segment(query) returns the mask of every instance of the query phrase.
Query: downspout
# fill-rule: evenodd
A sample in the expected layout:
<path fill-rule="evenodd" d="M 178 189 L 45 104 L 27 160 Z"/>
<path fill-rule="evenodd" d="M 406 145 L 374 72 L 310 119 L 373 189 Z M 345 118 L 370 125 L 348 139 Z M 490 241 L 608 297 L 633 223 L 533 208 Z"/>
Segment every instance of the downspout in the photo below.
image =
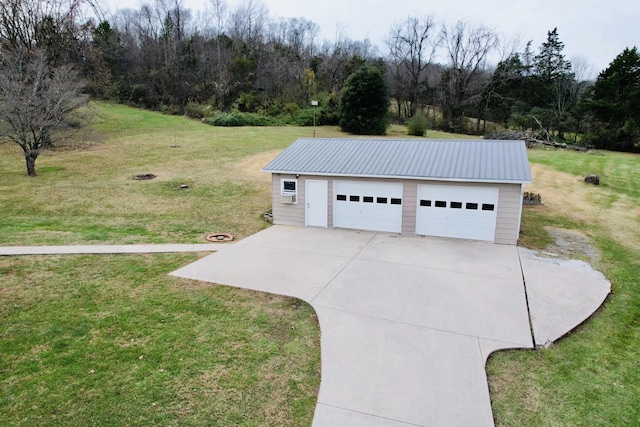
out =
<path fill-rule="evenodd" d="M 519 207 L 518 224 L 517 231 L 516 240 L 515 244 L 517 244 L 518 238 L 519 240 L 521 226 L 523 207 L 523 200 L 525 185 L 524 183 L 521 183 L 521 195 L 519 203 Z"/>

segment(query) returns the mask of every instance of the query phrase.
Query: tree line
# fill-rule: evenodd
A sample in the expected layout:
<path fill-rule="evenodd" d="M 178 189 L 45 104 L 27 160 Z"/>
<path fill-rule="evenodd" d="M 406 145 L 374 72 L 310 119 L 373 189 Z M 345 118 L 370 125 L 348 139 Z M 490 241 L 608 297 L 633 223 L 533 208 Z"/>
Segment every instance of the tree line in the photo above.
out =
<path fill-rule="evenodd" d="M 224 0 L 208 0 L 206 10 L 195 13 L 176 0 L 156 0 L 137 9 L 125 8 L 106 18 L 92 0 L 4 0 L 0 6 L 0 78 L 1 138 L 8 139 L 6 114 L 24 117 L 24 112 L 10 111 L 10 92 L 15 100 L 23 96 L 10 87 L 18 75 L 23 77 L 22 89 L 33 86 L 54 88 L 41 94 L 68 93 L 65 108 L 76 107 L 86 100 L 84 95 L 192 117 L 207 118 L 225 112 L 257 113 L 263 116 L 280 117 L 297 124 L 311 124 L 310 101 L 319 100 L 318 115 L 319 124 L 339 124 L 342 93 L 348 78 L 364 67 L 374 68 L 383 75 L 390 104 L 390 119 L 402 122 L 421 116 L 431 127 L 449 131 L 484 134 L 489 125 L 541 130 L 554 137 L 603 148 L 630 151 L 640 151 L 639 97 L 640 91 L 640 62 L 636 48 L 625 49 L 595 81 L 588 81 L 584 59 L 567 61 L 557 28 L 547 32 L 547 40 L 535 49 L 530 42 L 521 49 L 486 26 L 459 21 L 454 23 L 438 22 L 434 16 L 411 17 L 390 27 L 383 47 L 377 48 L 368 40 L 351 40 L 338 28 L 334 40 L 319 40 L 319 26 L 306 18 L 272 18 L 261 0 L 244 0 L 232 9 Z M 45 131 L 41 145 L 51 143 L 56 133 Z M 62 126 L 73 127 L 73 120 L 58 120 Z M 61 87 L 73 81 L 75 86 Z"/>

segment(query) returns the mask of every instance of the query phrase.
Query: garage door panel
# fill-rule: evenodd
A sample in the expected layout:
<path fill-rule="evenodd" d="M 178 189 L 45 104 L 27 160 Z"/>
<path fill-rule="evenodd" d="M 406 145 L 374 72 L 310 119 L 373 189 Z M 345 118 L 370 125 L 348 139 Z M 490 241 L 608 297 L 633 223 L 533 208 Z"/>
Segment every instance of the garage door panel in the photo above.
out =
<path fill-rule="evenodd" d="M 450 186 L 423 184 L 418 186 L 418 199 L 416 217 L 416 234 L 490 241 L 494 241 L 497 215 L 497 207 L 499 191 L 497 187 Z"/>
<path fill-rule="evenodd" d="M 453 221 L 449 221 L 444 227 L 442 222 L 433 222 L 424 224 L 424 225 L 426 231 L 417 234 L 421 234 L 442 237 L 446 237 L 466 239 L 493 241 L 493 236 L 490 231 L 482 232 L 478 230 L 477 222 L 471 221 L 465 223 L 456 219 Z"/>
<path fill-rule="evenodd" d="M 402 183 L 343 181 L 334 181 L 334 227 L 393 232 L 401 232 L 402 224 L 402 203 L 403 187 Z"/>

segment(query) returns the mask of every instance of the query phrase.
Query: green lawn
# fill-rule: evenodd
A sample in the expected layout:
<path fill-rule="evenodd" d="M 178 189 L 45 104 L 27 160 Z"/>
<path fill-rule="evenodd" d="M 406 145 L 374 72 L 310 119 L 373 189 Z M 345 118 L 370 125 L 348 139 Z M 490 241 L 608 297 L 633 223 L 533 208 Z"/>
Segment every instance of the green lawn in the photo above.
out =
<path fill-rule="evenodd" d="M 314 311 L 302 301 L 169 277 L 168 273 L 195 260 L 197 255 L 122 255 L 110 256 L 0 257 L 0 425 L 26 425 L 302 426 L 311 424 L 320 380 L 320 333 Z M 314 129 L 296 127 L 218 128 L 180 117 L 168 116 L 104 102 L 93 106 L 97 112 L 94 136 L 78 149 L 46 152 L 36 161 L 37 177 L 28 179 L 19 147 L 9 144 L 0 145 L 0 245 L 167 243 L 204 243 L 207 232 L 230 232 L 240 239 L 267 227 L 260 215 L 270 207 L 270 177 L 259 170 L 297 137 L 311 137 Z M 346 136 L 334 127 L 317 127 L 317 137 Z M 404 137 L 404 127 L 392 126 L 388 138 Z M 133 181 L 133 175 L 151 173 L 158 177 L 149 181 Z M 456 136 L 435 134 L 439 138 Z"/>
<path fill-rule="evenodd" d="M 37 177 L 26 180 L 24 163 L 20 149 L 14 143 L 0 146 L 0 244 L 15 245 L 100 243 L 200 243 L 208 232 L 227 232 L 243 238 L 265 227 L 261 214 L 270 208 L 270 176 L 258 171 L 280 151 L 300 137 L 312 137 L 312 128 L 289 127 L 229 128 L 212 127 L 183 117 L 168 116 L 113 104 L 98 104 L 96 120 L 98 140 L 80 150 L 50 152 L 41 155 L 36 162 Z M 316 133 L 318 137 L 346 136 L 334 127 L 318 127 Z M 406 136 L 406 129 L 393 125 L 388 137 Z M 153 173 L 158 178 L 148 181 L 134 181 L 133 175 Z M 434 132 L 434 137 L 457 137 Z M 188 185 L 189 189 L 181 190 L 180 185 Z"/>
<path fill-rule="evenodd" d="M 78 151 L 63 151 L 42 154 L 36 163 L 37 177 L 26 180 L 21 154 L 15 145 L 0 145 L 0 210 L 4 213 L 0 219 L 0 244 L 36 244 L 202 242 L 206 232 L 230 232 L 242 238 L 266 226 L 259 215 L 270 207 L 269 186 L 267 180 L 255 181 L 254 176 L 236 167 L 239 160 L 255 154 L 283 149 L 306 130 L 298 128 L 256 128 L 242 129 L 216 128 L 194 121 L 111 104 L 101 104 L 96 126 L 102 140 Z M 153 173 L 158 178 L 148 181 L 134 181 L 133 175 Z M 190 186 L 185 190 L 179 189 L 182 184 Z"/>
<path fill-rule="evenodd" d="M 537 149 L 529 151 L 530 161 L 548 166 L 558 170 L 581 176 L 592 174 L 601 176 L 601 186 L 617 194 L 624 194 L 640 200 L 640 155 L 636 154 L 602 151 L 596 151 L 584 154 L 561 149 Z"/>
<path fill-rule="evenodd" d="M 588 322 L 550 348 L 536 351 L 522 351 L 502 352 L 492 355 L 488 364 L 489 379 L 496 424 L 501 426 L 637 426 L 640 422 L 640 310 L 640 254 L 633 239 L 626 240 L 622 232 L 614 238 L 606 224 L 608 218 L 616 218 L 616 226 L 636 232 L 640 225 L 640 217 L 619 212 L 640 205 L 640 156 L 607 152 L 585 154 L 565 151 L 535 150 L 529 152 L 530 160 L 562 172 L 574 174 L 577 182 L 588 173 L 601 174 L 603 185 L 597 189 L 600 196 L 592 201 L 584 200 L 586 214 L 559 214 L 551 208 L 526 208 L 523 217 L 523 241 L 527 246 L 543 248 L 551 242 L 544 228 L 548 226 L 580 230 L 591 238 L 603 257 L 596 267 L 611 280 L 613 292 L 604 305 Z M 599 211 L 597 202 L 603 198 L 601 192 L 612 200 L 631 198 L 630 205 L 613 204 Z M 570 196 L 562 186 L 556 189 L 546 188 L 545 192 L 557 191 L 568 200 Z"/>
<path fill-rule="evenodd" d="M 262 425 L 285 426 L 311 425 L 320 376 L 319 329 L 312 309 L 300 301 L 173 278 L 166 273 L 195 260 L 197 255 L 124 255 L 0 258 L 0 425 Z M 195 121 L 111 104 L 97 104 L 96 133 L 88 147 L 44 153 L 37 163 L 38 177 L 27 178 L 20 150 L 9 144 L 0 145 L 0 245 L 106 243 L 198 243 L 209 232 L 231 232 L 240 239 L 267 227 L 260 214 L 270 207 L 270 178 L 258 170 L 298 137 L 312 137 L 312 128 L 286 127 L 252 128 L 214 128 Z M 498 426 L 583 426 L 636 425 L 640 417 L 640 272 L 639 241 L 640 169 L 639 156 L 601 152 L 590 154 L 550 150 L 535 150 L 529 152 L 532 163 L 566 173 L 560 178 L 571 181 L 568 187 L 550 182 L 543 190 L 543 200 L 574 198 L 583 174 L 596 173 L 603 177 L 601 188 L 589 190 L 581 214 L 571 206 L 561 211 L 551 204 L 524 210 L 522 244 L 541 248 L 551 242 L 545 226 L 579 229 L 591 238 L 603 256 L 597 267 L 611 279 L 614 293 L 594 319 L 548 350 L 497 353 L 491 358 L 488 367 L 493 404 Z M 318 127 L 317 137 L 345 136 L 335 127 Z M 388 138 L 406 137 L 403 126 L 392 126 Z M 134 181 L 134 174 L 157 174 L 153 181 Z M 430 132 L 429 138 L 461 137 Z"/>
<path fill-rule="evenodd" d="M 65 256 L 0 258 L 0 420 L 2 426 L 164 425 L 169 426 L 289 426 L 310 425 L 320 380 L 319 331 L 313 309 L 297 300 L 171 278 L 167 273 L 197 259 L 194 255 L 127 255 L 123 256 Z"/>

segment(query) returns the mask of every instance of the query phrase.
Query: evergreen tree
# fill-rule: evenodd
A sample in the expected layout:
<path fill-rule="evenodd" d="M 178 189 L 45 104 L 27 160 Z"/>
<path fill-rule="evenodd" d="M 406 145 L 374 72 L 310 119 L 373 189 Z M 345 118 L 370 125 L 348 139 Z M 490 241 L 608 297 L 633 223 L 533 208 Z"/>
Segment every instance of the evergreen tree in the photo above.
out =
<path fill-rule="evenodd" d="M 340 127 L 347 132 L 360 135 L 384 135 L 389 124 L 388 116 L 389 102 L 388 88 L 382 73 L 375 67 L 362 67 L 348 78 L 343 89 L 340 108 Z"/>
<path fill-rule="evenodd" d="M 540 46 L 538 55 L 535 56 L 533 63 L 534 76 L 527 82 L 526 99 L 531 107 L 530 114 L 549 132 L 556 129 L 559 138 L 563 139 L 565 131 L 569 129 L 578 99 L 577 85 L 570 61 L 566 60 L 563 53 L 564 45 L 559 39 L 557 27 L 547 33 L 547 40 Z"/>
<path fill-rule="evenodd" d="M 557 28 L 555 28 L 547 33 L 547 39 L 539 48 L 539 53 L 533 58 L 533 73 L 532 77 L 528 83 L 527 95 L 527 99 L 531 106 L 545 109 L 550 108 L 554 101 L 554 87 L 557 82 L 571 76 L 571 63 L 565 59 L 563 54 L 564 44 L 559 40 Z"/>
<path fill-rule="evenodd" d="M 525 97 L 525 84 L 528 73 L 528 68 L 522 61 L 520 54 L 515 53 L 499 63 L 494 72 L 491 80 L 488 84 L 485 90 L 490 115 L 492 120 L 500 122 L 507 126 L 508 122 L 518 102 L 522 103 Z"/>
<path fill-rule="evenodd" d="M 559 39 L 557 28 L 555 28 L 547 33 L 547 41 L 540 46 L 539 54 L 534 57 L 534 71 L 536 76 L 544 83 L 552 83 L 559 79 L 571 74 L 571 62 L 565 59 L 563 54 L 564 44 Z"/>
<path fill-rule="evenodd" d="M 592 89 L 591 96 L 585 103 L 585 108 L 591 113 L 594 118 L 591 131 L 588 136 L 588 140 L 598 148 L 610 149 L 624 151 L 640 151 L 640 55 L 636 47 L 631 49 L 627 48 L 613 60 L 607 69 L 600 73 Z"/>

